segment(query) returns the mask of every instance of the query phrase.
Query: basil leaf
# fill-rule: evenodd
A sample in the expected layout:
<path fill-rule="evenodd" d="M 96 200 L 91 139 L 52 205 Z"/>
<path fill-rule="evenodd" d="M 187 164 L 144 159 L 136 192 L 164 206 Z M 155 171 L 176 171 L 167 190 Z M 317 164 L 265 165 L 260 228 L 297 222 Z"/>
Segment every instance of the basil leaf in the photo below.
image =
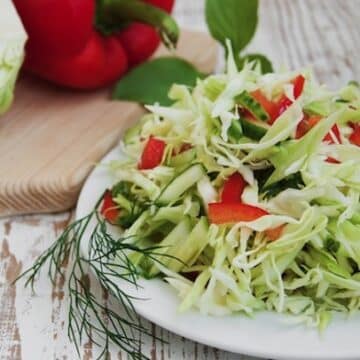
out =
<path fill-rule="evenodd" d="M 225 43 L 226 39 L 230 40 L 233 48 L 234 54 L 238 54 L 251 40 L 256 30 L 258 18 L 257 12 L 258 8 L 258 0 L 207 0 L 205 10 L 207 23 L 212 36 L 226 47 Z"/>
<path fill-rule="evenodd" d="M 167 96 L 169 90 L 173 83 L 177 83 L 192 86 L 196 85 L 196 79 L 203 76 L 193 65 L 182 59 L 173 57 L 162 57 L 144 63 L 136 67 L 123 77 L 116 85 L 112 95 L 112 99 L 135 101 L 144 104 L 152 104 L 157 102 L 161 105 L 167 106 L 173 103 Z"/>
<path fill-rule="evenodd" d="M 259 62 L 260 62 L 261 67 L 261 71 L 263 74 L 273 72 L 273 68 L 272 64 L 269 59 L 265 56 L 261 54 L 249 54 L 245 56 L 238 58 L 237 63 L 238 69 L 242 69 L 245 63 L 246 62 L 250 62 L 255 60 Z"/>

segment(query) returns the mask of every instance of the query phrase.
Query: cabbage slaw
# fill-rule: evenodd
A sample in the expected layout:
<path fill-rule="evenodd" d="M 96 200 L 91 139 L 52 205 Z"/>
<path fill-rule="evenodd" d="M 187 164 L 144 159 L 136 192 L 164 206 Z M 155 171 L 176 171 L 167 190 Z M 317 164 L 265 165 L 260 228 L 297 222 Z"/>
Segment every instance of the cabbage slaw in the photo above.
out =
<path fill-rule="evenodd" d="M 249 63 L 239 72 L 230 53 L 226 73 L 213 75 L 198 81 L 194 89 L 174 84 L 168 96 L 175 102 L 170 108 L 156 105 L 147 106 L 149 112 L 133 127 L 128 130 L 121 145 L 127 160 L 112 161 L 109 165 L 117 184 L 110 190 L 111 222 L 124 229 L 124 239 L 143 247 L 159 245 L 158 261 L 145 260 L 139 254 L 129 254 L 130 259 L 146 277 L 162 276 L 178 293 L 181 300 L 179 311 L 185 311 L 194 307 L 204 314 L 223 315 L 241 312 L 251 316 L 261 309 L 296 315 L 293 322 L 301 322 L 324 329 L 329 322 L 333 311 L 354 313 L 360 306 L 360 147 L 350 141 L 351 134 L 360 121 L 360 91 L 356 84 L 350 84 L 338 92 L 333 92 L 318 84 L 310 71 L 273 73 L 262 75 L 257 63 Z M 263 215 L 248 221 L 235 220 L 222 223 L 214 222 L 210 213 L 212 204 L 220 203 L 224 184 L 235 173 L 240 174 L 247 185 L 236 201 L 264 211 Z M 253 94 L 257 91 L 274 105 L 284 96 L 288 101 L 272 124 L 256 117 L 258 110 L 266 112 L 266 102 L 254 101 L 257 109 L 237 101 L 240 94 Z M 160 161 L 156 166 L 143 167 L 145 149 L 153 146 L 153 152 L 160 151 L 152 138 L 162 145 Z M 300 75 L 304 80 L 302 92 L 295 96 L 293 79 Z M 299 136 L 300 127 L 316 117 L 317 121 Z"/>

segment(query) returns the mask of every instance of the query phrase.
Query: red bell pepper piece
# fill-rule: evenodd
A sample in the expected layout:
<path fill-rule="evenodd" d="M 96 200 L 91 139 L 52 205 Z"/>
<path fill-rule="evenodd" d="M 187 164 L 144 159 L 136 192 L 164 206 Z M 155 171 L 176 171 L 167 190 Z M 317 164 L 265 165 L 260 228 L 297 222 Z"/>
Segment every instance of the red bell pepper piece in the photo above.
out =
<path fill-rule="evenodd" d="M 161 164 L 162 159 L 165 151 L 166 143 L 163 141 L 152 136 L 151 135 L 148 141 L 144 148 L 138 168 L 142 170 L 148 169 L 152 169 Z"/>
<path fill-rule="evenodd" d="M 181 146 L 180 151 L 179 149 L 179 153 L 182 153 L 186 151 L 191 149 L 193 146 L 189 143 L 183 143 Z"/>
<path fill-rule="evenodd" d="M 284 224 L 277 227 L 265 230 L 265 233 L 267 237 L 270 241 L 274 241 L 278 239 L 281 236 L 285 226 L 287 225 L 285 224 Z"/>
<path fill-rule="evenodd" d="M 353 129 L 353 131 L 350 136 L 349 139 L 350 142 L 355 145 L 360 146 L 360 125 L 356 124 L 354 124 Z"/>
<path fill-rule="evenodd" d="M 246 182 L 240 173 L 236 172 L 231 175 L 226 181 L 223 188 L 221 195 L 221 202 L 224 203 L 232 203 L 241 202 L 241 197 L 244 190 L 247 184 Z"/>
<path fill-rule="evenodd" d="M 302 94 L 304 86 L 305 80 L 304 76 L 302 75 L 298 75 L 292 82 L 294 86 L 293 94 L 295 99 L 296 99 Z"/>
<path fill-rule="evenodd" d="M 359 124 L 353 122 L 349 122 L 348 125 L 354 130 L 358 127 L 360 126 Z"/>
<path fill-rule="evenodd" d="M 277 104 L 272 101 L 267 99 L 267 98 L 259 89 L 254 91 L 251 94 L 254 99 L 257 100 L 264 109 L 268 114 L 270 118 L 268 122 L 271 124 L 275 121 L 278 116 L 278 109 Z"/>
<path fill-rule="evenodd" d="M 258 101 L 268 114 L 269 115 L 269 119 L 268 123 L 272 125 L 276 120 L 293 102 L 284 94 L 280 98 L 277 102 L 272 101 L 268 100 L 264 94 L 258 89 L 252 92 L 251 94 L 254 99 Z M 296 99 L 302 94 L 305 82 L 305 79 L 303 75 L 299 75 L 293 79 L 292 82 L 294 86 L 293 94 L 295 99 Z"/>
<path fill-rule="evenodd" d="M 334 135 L 337 141 L 337 143 L 341 144 L 341 136 L 340 131 L 337 125 L 335 123 L 331 129 L 332 134 Z M 330 144 L 334 144 L 336 143 L 333 138 L 333 136 L 329 133 L 324 137 L 324 141 L 326 141 L 330 143 Z"/>
<path fill-rule="evenodd" d="M 150 57 L 158 45 L 160 40 L 154 28 L 158 29 L 163 38 L 176 43 L 178 35 L 178 27 L 166 11 L 170 11 L 175 0 L 75 0 L 63 0 L 59 1 L 51 0 L 13 0 L 29 37 L 26 47 L 25 69 L 45 79 L 60 85 L 83 89 L 90 89 L 102 87 L 112 83 L 127 71 L 129 67 Z"/>
<path fill-rule="evenodd" d="M 288 107 L 292 105 L 293 101 L 288 98 L 285 94 L 283 94 L 278 101 L 275 106 L 276 107 L 275 116 L 275 120 L 269 123 L 272 124 Z M 293 79 L 292 83 L 294 86 L 293 94 L 295 99 L 296 99 L 302 94 L 305 82 L 305 79 L 303 75 L 299 75 Z"/>
<path fill-rule="evenodd" d="M 302 137 L 314 126 L 323 118 L 320 116 L 312 116 L 304 115 L 303 119 L 300 122 L 297 127 L 296 132 L 296 139 L 298 139 Z"/>
<path fill-rule="evenodd" d="M 298 139 L 299 139 L 305 135 L 310 129 L 310 127 L 308 123 L 308 119 L 307 115 L 305 115 L 302 120 L 298 123 L 296 130 L 295 138 Z"/>
<path fill-rule="evenodd" d="M 265 215 L 268 215 L 268 212 L 258 207 L 250 205 L 239 203 L 210 203 L 208 207 L 208 213 L 211 223 L 218 224 L 234 223 L 244 221 L 252 221 L 257 219 Z"/>
<path fill-rule="evenodd" d="M 342 163 L 338 160 L 332 157 L 327 157 L 325 161 L 329 163 L 338 164 Z"/>
<path fill-rule="evenodd" d="M 179 149 L 173 149 L 172 154 L 172 156 L 175 156 L 180 154 L 186 151 L 191 149 L 192 147 L 192 145 L 188 143 L 185 143 L 181 144 L 181 145 Z"/>
<path fill-rule="evenodd" d="M 280 98 L 277 104 L 278 109 L 278 113 L 277 117 L 278 117 L 284 112 L 285 112 L 288 107 L 292 105 L 293 102 L 284 94 L 280 97 Z"/>
<path fill-rule="evenodd" d="M 296 131 L 296 139 L 298 139 L 302 137 L 322 119 L 322 117 L 317 115 L 311 116 L 310 117 L 306 115 L 304 117 L 298 125 Z M 335 123 L 331 129 L 331 131 L 336 138 L 338 143 L 342 144 L 341 140 L 341 136 L 340 131 L 337 125 Z M 328 134 L 326 134 L 323 140 L 328 142 L 331 144 L 335 144 L 333 137 L 329 132 Z"/>
<path fill-rule="evenodd" d="M 117 209 L 117 205 L 113 200 L 112 196 L 111 191 L 107 190 L 104 195 L 102 206 L 100 212 L 102 215 L 108 222 L 113 223 L 118 219 L 120 212 L 118 208 Z"/>

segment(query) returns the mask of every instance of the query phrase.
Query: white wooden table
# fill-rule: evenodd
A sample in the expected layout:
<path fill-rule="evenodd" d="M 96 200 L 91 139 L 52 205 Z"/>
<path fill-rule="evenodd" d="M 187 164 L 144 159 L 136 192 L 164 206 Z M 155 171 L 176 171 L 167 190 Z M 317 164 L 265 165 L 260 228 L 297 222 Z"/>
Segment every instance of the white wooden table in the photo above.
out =
<path fill-rule="evenodd" d="M 71 218 L 70 213 L 56 215 L 40 216 L 23 216 L 1 219 L 0 224 L 0 359 L 76 359 L 77 355 L 66 334 L 67 295 L 62 283 L 52 286 L 45 273 L 38 281 L 36 296 L 19 284 L 10 286 L 11 281 L 22 271 L 30 266 L 35 258 L 53 242 Z M 353 79 L 360 80 L 360 64 L 358 59 L 360 54 L 360 0 L 262 0 L 258 31 L 253 42 L 246 51 L 266 53 L 276 67 L 283 65 L 294 68 L 312 65 L 315 73 L 321 81 L 333 88 L 338 87 Z M 148 324 L 156 335 L 165 340 L 167 344 L 149 338 L 145 340 L 143 352 L 153 359 L 203 359 L 207 360 L 218 359 L 252 359 L 247 356 L 232 354 L 201 345 L 172 334 L 152 324 Z M 175 12 L 180 24 L 199 29 L 205 29 L 203 14 L 204 0 L 178 0 Z M 97 348 L 88 342 L 82 349 L 82 358 L 90 360 L 96 357 Z M 111 359 L 127 357 L 114 349 Z"/>

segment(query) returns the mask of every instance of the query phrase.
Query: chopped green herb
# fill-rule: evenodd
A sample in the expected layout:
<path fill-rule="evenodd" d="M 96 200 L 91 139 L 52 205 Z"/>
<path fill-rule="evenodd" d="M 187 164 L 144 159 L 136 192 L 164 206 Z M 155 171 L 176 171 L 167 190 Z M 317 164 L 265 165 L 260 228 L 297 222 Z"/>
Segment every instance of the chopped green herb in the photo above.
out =
<path fill-rule="evenodd" d="M 325 240 L 325 244 L 324 245 L 326 250 L 334 254 L 338 251 L 340 247 L 340 243 L 334 239 L 330 237 L 329 237 Z"/>
<path fill-rule="evenodd" d="M 305 185 L 302 178 L 300 172 L 295 173 L 288 176 L 279 181 L 272 184 L 268 186 L 264 186 L 267 180 L 270 176 L 273 168 L 269 168 L 267 169 L 254 172 L 255 177 L 258 181 L 260 193 L 266 198 L 270 198 L 274 197 L 283 191 L 289 188 L 296 189 L 301 189 Z"/>

